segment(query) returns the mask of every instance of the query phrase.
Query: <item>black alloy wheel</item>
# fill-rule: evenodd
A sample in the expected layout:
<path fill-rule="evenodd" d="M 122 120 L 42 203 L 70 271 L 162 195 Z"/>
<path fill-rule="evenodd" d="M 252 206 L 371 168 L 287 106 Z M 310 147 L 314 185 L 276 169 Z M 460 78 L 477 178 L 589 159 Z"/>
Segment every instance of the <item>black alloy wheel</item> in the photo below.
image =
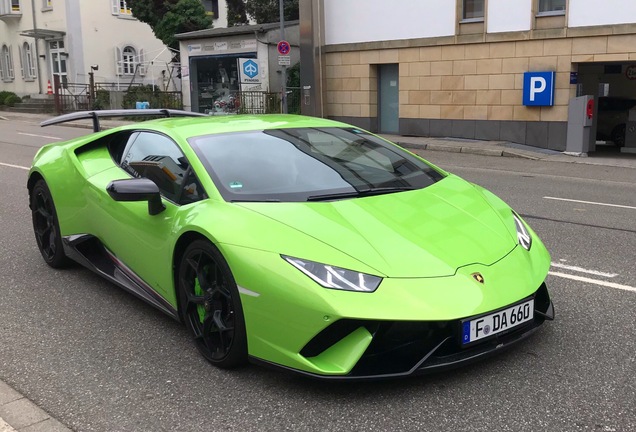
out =
<path fill-rule="evenodd" d="M 193 336 L 196 346 L 204 357 L 214 365 L 223 368 L 234 368 L 247 362 L 247 343 L 244 319 L 238 289 L 228 265 L 219 251 L 210 242 L 198 240 L 189 245 L 182 258 L 179 268 L 179 291 L 181 315 L 186 326 Z"/>
<path fill-rule="evenodd" d="M 32 217 L 33 227 L 37 244 L 42 256 L 47 264 L 54 268 L 62 268 L 67 266 L 70 262 L 69 258 L 64 254 L 58 220 L 54 203 L 49 189 L 44 180 L 37 181 L 30 194 L 30 205 L 32 213 Z"/>

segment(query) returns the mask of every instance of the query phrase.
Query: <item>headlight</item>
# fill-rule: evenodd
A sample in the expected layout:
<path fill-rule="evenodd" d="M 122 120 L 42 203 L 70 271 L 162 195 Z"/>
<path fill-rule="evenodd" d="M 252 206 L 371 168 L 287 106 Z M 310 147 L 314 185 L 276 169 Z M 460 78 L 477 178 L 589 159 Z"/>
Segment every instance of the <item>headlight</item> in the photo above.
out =
<path fill-rule="evenodd" d="M 532 238 L 525 225 L 519 216 L 513 211 L 513 216 L 516 228 L 518 241 L 521 246 L 525 249 L 529 251 L 532 245 Z"/>
<path fill-rule="evenodd" d="M 285 256 L 281 257 L 322 286 L 326 288 L 350 291 L 367 292 L 371 292 L 375 291 L 382 281 L 382 278 L 375 276 L 311 261 Z"/>

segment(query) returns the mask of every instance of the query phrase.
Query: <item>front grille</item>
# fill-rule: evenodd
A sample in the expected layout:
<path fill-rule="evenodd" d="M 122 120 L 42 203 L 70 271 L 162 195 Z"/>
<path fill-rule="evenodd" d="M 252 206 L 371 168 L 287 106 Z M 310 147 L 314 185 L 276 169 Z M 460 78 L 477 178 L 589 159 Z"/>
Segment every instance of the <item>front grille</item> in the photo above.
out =
<path fill-rule="evenodd" d="M 466 347 L 461 345 L 461 320 L 443 321 L 383 321 L 342 319 L 332 324 L 317 335 L 301 350 L 300 354 L 309 358 L 316 356 L 360 327 L 364 327 L 372 334 L 373 339 L 369 346 L 349 375 L 351 377 L 362 377 L 384 375 L 397 375 L 452 366 L 467 360 L 479 357 L 525 337 L 544 322 L 546 318 L 545 314 L 550 308 L 551 302 L 545 283 L 534 293 L 535 305 L 535 316 L 533 320 L 521 326 L 485 339 L 479 343 Z"/>

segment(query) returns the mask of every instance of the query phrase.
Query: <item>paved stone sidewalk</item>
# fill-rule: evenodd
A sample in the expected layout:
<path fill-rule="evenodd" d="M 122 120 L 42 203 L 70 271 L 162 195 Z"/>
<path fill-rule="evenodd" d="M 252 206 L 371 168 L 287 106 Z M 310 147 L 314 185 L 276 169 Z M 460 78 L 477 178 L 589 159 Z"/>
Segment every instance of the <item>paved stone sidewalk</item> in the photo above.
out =
<path fill-rule="evenodd" d="M 0 432 L 72 432 L 71 430 L 58 421 L 54 419 L 46 412 L 2 381 L 0 381 Z"/>

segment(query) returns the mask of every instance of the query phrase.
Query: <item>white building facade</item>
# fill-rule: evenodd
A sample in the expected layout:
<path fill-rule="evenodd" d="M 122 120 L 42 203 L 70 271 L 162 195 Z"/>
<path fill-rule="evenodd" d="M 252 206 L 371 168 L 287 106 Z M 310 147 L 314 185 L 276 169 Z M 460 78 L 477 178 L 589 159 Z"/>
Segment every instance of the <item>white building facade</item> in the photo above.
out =
<path fill-rule="evenodd" d="M 0 89 L 14 92 L 20 96 L 46 94 L 49 81 L 54 84 L 56 75 L 63 87 L 71 83 L 86 84 L 89 79 L 89 72 L 93 71 L 96 82 L 127 86 L 130 82 L 162 85 L 170 81 L 171 73 L 175 74 L 171 63 L 172 56 L 168 48 L 156 38 L 148 25 L 135 19 L 130 8 L 125 0 L 0 0 Z"/>
<path fill-rule="evenodd" d="M 403 0 L 399 2 L 380 0 L 301 0 L 301 28 L 310 29 L 301 35 L 301 48 L 304 40 L 312 41 L 309 59 L 314 65 L 303 62 L 314 81 L 301 83 L 306 87 L 313 85 L 317 88 L 313 113 L 354 123 L 374 131 L 407 135 L 442 136 L 510 141 L 563 151 L 566 140 L 569 101 L 580 93 L 612 98 L 636 99 L 636 2 L 620 0 Z M 545 73 L 554 79 L 549 102 L 536 107 L 527 103 L 525 82 L 528 73 Z M 599 94 L 599 84 L 606 84 L 603 94 Z"/>

